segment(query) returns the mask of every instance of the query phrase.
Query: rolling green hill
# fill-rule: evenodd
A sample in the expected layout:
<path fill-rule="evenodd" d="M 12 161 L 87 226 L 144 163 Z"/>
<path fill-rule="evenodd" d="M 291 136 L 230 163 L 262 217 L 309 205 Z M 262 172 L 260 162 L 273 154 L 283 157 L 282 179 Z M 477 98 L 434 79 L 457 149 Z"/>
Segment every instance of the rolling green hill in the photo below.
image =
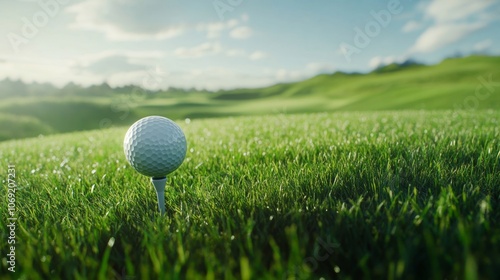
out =
<path fill-rule="evenodd" d="M 250 89 L 237 89 L 214 92 L 173 89 L 167 91 L 151 92 L 131 86 L 114 89 L 105 84 L 84 88 L 71 84 L 61 89 L 45 84 L 35 84 L 27 85 L 19 82 L 5 81 L 0 83 L 0 112 L 9 116 L 0 118 L 0 127 L 9 127 L 9 131 L 0 135 L 0 140 L 33 136 L 43 133 L 54 133 L 93 129 L 112 126 L 129 124 L 138 118 L 148 115 L 164 115 L 174 119 L 216 117 L 236 115 L 251 115 L 285 113 L 298 113 L 332 111 L 367 111 L 412 109 L 413 110 L 453 110 L 500 109 L 500 57 L 486 56 L 468 56 L 470 57 L 447 59 L 437 65 L 430 66 L 418 64 L 403 65 L 391 64 L 367 74 L 337 72 L 332 74 L 324 74 L 299 82 L 273 85 L 269 87 Z M 27 122 L 28 118 L 33 129 L 29 130 L 17 131 L 17 121 Z M 11 116 L 19 116 L 23 119 L 17 120 Z"/>

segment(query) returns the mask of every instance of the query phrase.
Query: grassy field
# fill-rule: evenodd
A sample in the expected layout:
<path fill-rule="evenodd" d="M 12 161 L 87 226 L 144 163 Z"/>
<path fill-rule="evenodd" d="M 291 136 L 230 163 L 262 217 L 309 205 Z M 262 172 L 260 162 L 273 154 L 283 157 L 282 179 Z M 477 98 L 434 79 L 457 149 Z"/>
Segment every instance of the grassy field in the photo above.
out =
<path fill-rule="evenodd" d="M 0 141 L 4 140 L 57 133 L 129 125 L 139 118 L 150 115 L 167 115 L 173 119 L 217 117 L 290 113 L 332 112 L 394 110 L 453 110 L 500 109 L 500 56 L 471 56 L 462 58 L 447 59 L 436 65 L 418 65 L 402 66 L 393 64 L 366 74 L 340 73 L 324 74 L 301 81 L 275 85 L 262 88 L 238 89 L 213 92 L 187 91 L 176 90 L 151 92 L 132 86 L 114 89 L 106 85 L 81 88 L 74 85 L 59 89 L 45 85 L 25 85 L 21 83 L 0 83 L 0 111 L 4 117 L 0 116 L 0 127 L 9 127 L 0 134 Z M 29 130 L 23 129 L 27 118 L 32 125 L 37 125 L 36 129 Z M 24 118 L 17 120 L 18 115 Z"/>
<path fill-rule="evenodd" d="M 170 176 L 166 194 L 167 214 L 162 217 L 157 214 L 155 193 L 148 179 L 135 172 L 126 162 L 122 149 L 125 127 L 58 135 L 0 143 L 0 178 L 2 193 L 7 193 L 7 166 L 14 163 L 17 185 L 16 274 L 7 271 L 7 205 L 5 197 L 0 208 L 2 239 L 1 244 L 1 278 L 48 279 L 289 279 L 348 279 L 373 278 L 402 279 L 492 279 L 500 275 L 500 111 L 398 111 L 386 112 L 331 113 L 228 118 L 180 122 L 188 140 L 188 153 L 184 164 Z"/>

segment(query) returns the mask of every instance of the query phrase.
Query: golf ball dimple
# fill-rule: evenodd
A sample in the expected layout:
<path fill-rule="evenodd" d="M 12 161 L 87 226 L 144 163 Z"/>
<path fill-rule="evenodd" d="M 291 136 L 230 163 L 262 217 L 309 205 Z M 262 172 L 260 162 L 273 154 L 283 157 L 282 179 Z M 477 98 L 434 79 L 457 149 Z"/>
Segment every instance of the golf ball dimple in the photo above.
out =
<path fill-rule="evenodd" d="M 167 118 L 159 116 L 149 116 L 141 119 L 134 123 L 128 130 L 124 139 L 124 151 L 127 159 L 134 169 L 140 173 L 147 176 L 157 178 L 163 177 L 177 169 L 182 163 L 186 154 L 187 146 L 185 136 L 180 127 L 174 122 Z"/>

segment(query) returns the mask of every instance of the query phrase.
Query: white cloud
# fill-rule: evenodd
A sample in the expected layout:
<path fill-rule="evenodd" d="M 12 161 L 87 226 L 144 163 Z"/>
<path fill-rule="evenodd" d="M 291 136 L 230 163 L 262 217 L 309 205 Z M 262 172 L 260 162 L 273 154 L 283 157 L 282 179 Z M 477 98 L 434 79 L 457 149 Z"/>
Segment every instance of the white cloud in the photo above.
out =
<path fill-rule="evenodd" d="M 246 39 L 252 36 L 253 32 L 253 30 L 249 27 L 245 26 L 241 26 L 241 27 L 234 28 L 230 33 L 230 35 L 232 38 L 239 39 Z"/>
<path fill-rule="evenodd" d="M 207 32 L 207 38 L 211 39 L 215 38 L 219 38 L 222 32 L 226 30 L 228 30 L 238 25 L 239 21 L 235 19 L 232 19 L 225 22 L 220 22 L 222 21 L 215 22 L 198 24 L 197 29 L 199 31 L 203 31 Z"/>
<path fill-rule="evenodd" d="M 491 39 L 488 39 L 481 41 L 475 44 L 473 47 L 474 50 L 480 52 L 487 50 L 493 45 L 493 41 Z"/>
<path fill-rule="evenodd" d="M 425 9 L 426 16 L 434 20 L 438 23 L 446 23 L 458 21 L 467 19 L 472 16 L 474 16 L 485 11 L 485 9 L 495 3 L 491 0 L 477 0 L 473 1 L 467 0 L 433 0 Z"/>
<path fill-rule="evenodd" d="M 252 31 L 249 27 L 237 27 L 244 22 L 248 22 L 249 16 L 244 14 L 239 18 L 222 21 L 196 24 L 199 18 L 200 12 L 189 8 L 182 0 L 144 0 L 140 1 L 130 0 L 86 0 L 69 6 L 64 10 L 75 17 L 69 27 L 75 29 L 94 31 L 104 34 L 107 39 L 115 41 L 164 40 L 178 36 L 190 30 L 204 31 L 209 39 L 219 38 L 223 32 L 228 32 L 232 38 L 243 39 L 251 37 Z M 200 10 L 212 6 L 211 2 L 200 3 Z"/>
<path fill-rule="evenodd" d="M 412 32 L 417 30 L 421 28 L 423 24 L 416 21 L 412 20 L 408 22 L 403 26 L 402 31 L 406 33 Z"/>
<path fill-rule="evenodd" d="M 146 40 L 160 40 L 174 37 L 183 33 L 187 27 L 174 18 L 176 6 L 172 3 L 166 1 L 156 0 L 133 1 L 129 0 L 110 0 L 106 1 L 94 0 L 88 0 L 80 2 L 66 8 L 67 13 L 74 14 L 74 21 L 69 27 L 76 29 L 89 30 L 104 33 L 109 40 L 123 41 Z"/>
<path fill-rule="evenodd" d="M 222 30 L 226 29 L 226 24 L 222 22 L 216 22 L 212 23 L 202 24 L 198 25 L 198 30 L 207 32 L 207 38 L 218 38 Z"/>
<path fill-rule="evenodd" d="M 487 26 L 493 20 L 499 16 L 492 16 L 487 9 L 495 2 L 492 0 L 477 0 L 473 1 L 465 0 L 456 0 L 452 1 L 446 0 L 432 0 L 422 8 L 424 13 L 424 19 L 432 21 L 434 23 L 422 33 L 417 39 L 414 45 L 410 48 L 409 53 L 424 53 L 431 52 L 458 41 L 472 32 Z M 415 28 L 418 23 L 408 23 L 402 30 L 408 32 Z"/>
<path fill-rule="evenodd" d="M 221 44 L 217 43 L 207 42 L 191 48 L 177 48 L 174 52 L 175 55 L 182 58 L 197 58 L 220 53 L 222 50 Z"/>
<path fill-rule="evenodd" d="M 267 55 L 265 52 L 260 51 L 256 51 L 252 53 L 251 53 L 249 57 L 250 60 L 259 60 L 264 58 L 268 56 Z"/>
<path fill-rule="evenodd" d="M 203 31 L 207 32 L 207 38 L 212 39 L 219 38 L 224 31 L 231 30 L 229 35 L 233 38 L 241 39 L 248 38 L 252 34 L 252 30 L 248 27 L 244 26 L 238 27 L 242 22 L 245 23 L 249 21 L 249 17 L 247 14 L 243 14 L 239 19 L 232 19 L 225 21 L 219 21 L 206 23 L 202 23 L 197 25 L 197 31 Z"/>
<path fill-rule="evenodd" d="M 484 27 L 486 25 L 483 23 L 476 23 L 472 24 L 466 23 L 450 23 L 446 24 L 441 24 L 433 26 L 427 29 L 424 33 L 420 35 L 413 47 L 410 49 L 410 53 L 419 52 L 425 53 L 434 51 L 440 48 L 455 42 L 459 40 L 472 32 Z"/>

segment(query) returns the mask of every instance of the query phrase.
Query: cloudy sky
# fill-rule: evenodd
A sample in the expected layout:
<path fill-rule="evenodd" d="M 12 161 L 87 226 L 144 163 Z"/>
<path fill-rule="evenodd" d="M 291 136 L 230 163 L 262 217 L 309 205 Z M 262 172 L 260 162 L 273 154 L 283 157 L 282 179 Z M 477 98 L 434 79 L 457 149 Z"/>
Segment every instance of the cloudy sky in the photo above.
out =
<path fill-rule="evenodd" d="M 430 0 L 424 1 L 398 0 L 361 0 L 357 1 L 339 0 L 145 0 L 10 0 L 0 2 L 0 80 L 7 77 L 28 82 L 49 82 L 59 86 L 72 82 L 83 85 L 99 84 L 105 81 L 113 86 L 135 84 L 147 87 L 191 87 L 211 89 L 266 86 L 274 83 L 292 81 L 335 71 L 368 71 L 380 65 L 412 58 L 428 63 L 436 63 L 446 57 L 460 53 L 485 52 L 500 54 L 500 0 Z M 158 82 L 151 83 L 151 76 Z"/>

